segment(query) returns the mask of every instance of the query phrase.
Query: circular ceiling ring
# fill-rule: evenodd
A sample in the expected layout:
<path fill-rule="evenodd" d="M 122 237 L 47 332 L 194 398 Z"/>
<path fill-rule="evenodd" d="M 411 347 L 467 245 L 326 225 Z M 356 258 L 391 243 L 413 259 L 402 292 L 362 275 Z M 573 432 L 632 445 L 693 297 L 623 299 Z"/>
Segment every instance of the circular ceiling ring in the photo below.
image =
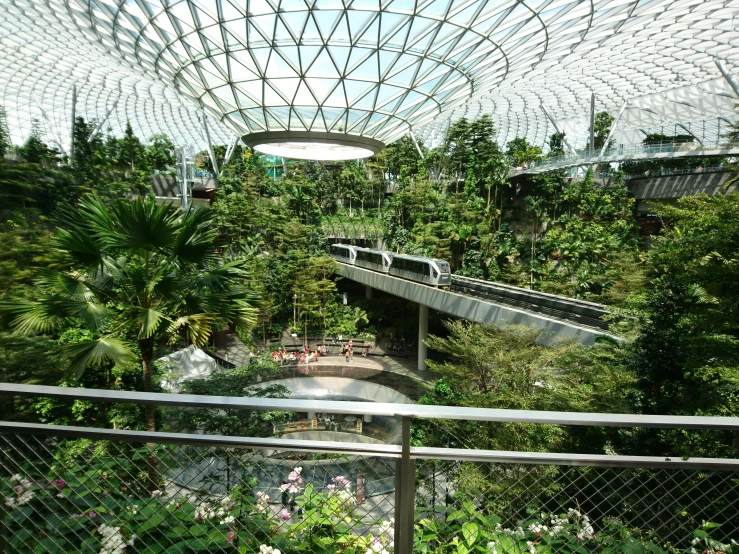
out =
<path fill-rule="evenodd" d="M 246 145 L 261 153 L 294 159 L 301 159 L 327 161 L 354 159 L 361 159 L 369 157 L 385 148 L 385 144 L 378 140 L 372 138 L 343 133 L 331 132 L 296 131 L 277 131 L 254 133 L 243 135 L 242 140 Z"/>

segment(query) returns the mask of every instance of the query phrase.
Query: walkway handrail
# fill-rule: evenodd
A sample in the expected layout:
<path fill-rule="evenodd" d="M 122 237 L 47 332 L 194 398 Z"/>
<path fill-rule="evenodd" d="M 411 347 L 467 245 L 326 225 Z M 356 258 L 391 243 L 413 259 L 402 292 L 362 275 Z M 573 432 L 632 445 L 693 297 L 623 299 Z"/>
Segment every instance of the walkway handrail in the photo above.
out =
<path fill-rule="evenodd" d="M 467 420 L 486 422 L 505 422 L 591 426 L 657 428 L 710 429 L 732 431 L 739 430 L 739 417 L 691 416 L 592 413 L 473 408 L 429 405 L 285 399 L 193 395 L 164 393 L 154 393 L 0 383 L 0 394 L 46 397 L 75 400 L 198 408 L 298 411 L 410 418 Z"/>

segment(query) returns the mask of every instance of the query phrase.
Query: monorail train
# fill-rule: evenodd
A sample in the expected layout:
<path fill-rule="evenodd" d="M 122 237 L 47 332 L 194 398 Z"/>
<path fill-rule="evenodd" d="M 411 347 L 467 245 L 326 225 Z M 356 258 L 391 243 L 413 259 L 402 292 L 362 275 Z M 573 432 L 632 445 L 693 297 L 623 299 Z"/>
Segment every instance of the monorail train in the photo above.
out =
<path fill-rule="evenodd" d="M 341 262 L 405 279 L 429 285 L 435 287 L 447 287 L 451 285 L 451 273 L 449 263 L 442 260 L 426 258 L 418 256 L 400 255 L 384 251 L 368 249 L 341 244 L 335 244 L 331 246 L 331 256 Z"/>

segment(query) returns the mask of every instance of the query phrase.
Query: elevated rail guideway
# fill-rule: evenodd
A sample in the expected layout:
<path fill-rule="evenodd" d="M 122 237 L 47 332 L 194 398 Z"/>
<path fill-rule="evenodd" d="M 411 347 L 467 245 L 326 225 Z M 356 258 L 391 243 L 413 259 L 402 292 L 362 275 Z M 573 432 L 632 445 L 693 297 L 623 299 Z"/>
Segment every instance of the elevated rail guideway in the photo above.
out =
<path fill-rule="evenodd" d="M 601 318 L 609 312 L 603 307 L 597 304 L 465 277 L 453 276 L 451 290 L 446 290 L 399 278 L 382 273 L 339 262 L 338 273 L 343 277 L 365 285 L 369 293 L 373 288 L 415 302 L 419 304 L 419 348 L 418 369 L 425 369 L 426 349 L 423 343 L 427 335 L 429 308 L 460 318 L 479 323 L 495 324 L 499 326 L 522 325 L 541 330 L 539 342 L 543 344 L 552 344 L 565 340 L 575 340 L 586 345 L 593 344 L 598 335 L 608 335 L 606 322 Z"/>
<path fill-rule="evenodd" d="M 713 142 L 704 141 L 703 143 L 692 142 L 682 143 L 669 143 L 610 148 L 602 152 L 590 154 L 586 152 L 581 152 L 537 161 L 524 168 L 510 170 L 509 176 L 528 174 L 538 174 L 556 170 L 586 165 L 626 161 L 649 160 L 702 157 L 739 156 L 739 143 Z"/>

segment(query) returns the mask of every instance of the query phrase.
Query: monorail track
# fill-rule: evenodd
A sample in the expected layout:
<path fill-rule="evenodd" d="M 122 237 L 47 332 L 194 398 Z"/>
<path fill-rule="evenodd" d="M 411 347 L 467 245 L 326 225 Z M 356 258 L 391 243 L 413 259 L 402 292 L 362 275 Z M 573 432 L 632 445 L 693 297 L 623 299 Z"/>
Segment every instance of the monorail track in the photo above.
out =
<path fill-rule="evenodd" d="M 595 303 L 574 299 L 567 298 L 549 294 L 456 275 L 452 275 L 452 284 L 449 290 L 463 295 L 472 296 L 547 316 L 555 319 L 569 322 L 592 328 L 608 330 L 608 322 L 601 318 L 609 313 L 605 307 Z"/>

